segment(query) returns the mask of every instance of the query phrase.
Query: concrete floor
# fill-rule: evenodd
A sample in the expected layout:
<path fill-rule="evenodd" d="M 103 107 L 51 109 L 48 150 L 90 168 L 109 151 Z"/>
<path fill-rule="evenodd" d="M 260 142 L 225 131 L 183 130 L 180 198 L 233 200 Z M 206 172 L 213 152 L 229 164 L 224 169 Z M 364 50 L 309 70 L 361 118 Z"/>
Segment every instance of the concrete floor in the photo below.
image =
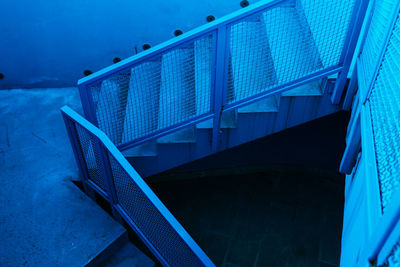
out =
<path fill-rule="evenodd" d="M 341 233 L 344 201 L 343 193 L 344 189 L 343 177 L 328 173 L 296 167 L 292 168 L 275 166 L 242 169 L 239 173 L 235 168 L 228 171 L 213 171 L 198 178 L 187 179 L 197 174 L 191 172 L 176 174 L 179 179 L 154 182 L 150 185 L 160 198 L 214 262 L 218 266 L 339 266 Z"/>
<path fill-rule="evenodd" d="M 8 90 L 0 91 L 0 239 L 0 266 L 83 266 L 95 257 L 117 239 L 126 234 L 126 230 L 76 187 L 71 180 L 78 178 L 78 171 L 72 153 L 59 108 L 66 104 L 79 111 L 80 102 L 77 88 L 66 88 L 62 89 Z M 120 255 L 110 262 L 114 265 L 133 255 Z"/>

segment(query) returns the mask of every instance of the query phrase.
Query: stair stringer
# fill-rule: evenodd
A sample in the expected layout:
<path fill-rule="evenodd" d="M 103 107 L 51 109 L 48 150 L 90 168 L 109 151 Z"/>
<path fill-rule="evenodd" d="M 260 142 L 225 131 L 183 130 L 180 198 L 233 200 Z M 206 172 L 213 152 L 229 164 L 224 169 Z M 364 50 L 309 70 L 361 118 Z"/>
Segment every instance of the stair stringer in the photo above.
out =
<path fill-rule="evenodd" d="M 342 110 L 340 106 L 333 105 L 330 100 L 329 88 L 326 88 L 323 96 L 287 96 L 281 97 L 280 107 L 278 112 L 254 113 L 248 113 L 238 114 L 238 119 L 237 128 L 225 129 L 221 129 L 221 141 L 218 148 L 218 152 L 238 146 L 281 131 L 334 113 Z M 158 153 L 158 157 L 143 157 L 127 158 L 142 177 L 148 177 L 210 155 L 214 153 L 211 149 L 211 139 L 212 131 L 208 129 L 197 129 L 196 136 L 196 143 L 178 144 L 157 144 Z M 334 86 L 331 82 L 327 86 Z"/>

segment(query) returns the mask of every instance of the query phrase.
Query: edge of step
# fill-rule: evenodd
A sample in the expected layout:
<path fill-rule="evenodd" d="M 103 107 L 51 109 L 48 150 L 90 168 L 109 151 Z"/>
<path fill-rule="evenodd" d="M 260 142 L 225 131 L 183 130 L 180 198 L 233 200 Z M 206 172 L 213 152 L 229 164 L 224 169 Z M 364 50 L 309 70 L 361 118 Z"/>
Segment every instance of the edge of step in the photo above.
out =
<path fill-rule="evenodd" d="M 189 126 L 191 127 L 188 127 L 168 135 L 161 137 L 157 139 L 157 143 L 161 144 L 176 143 L 195 143 L 196 141 L 196 136 L 195 127 L 193 126 Z"/>
<path fill-rule="evenodd" d="M 320 81 L 316 81 L 309 83 L 303 85 L 288 91 L 282 93 L 281 96 L 285 97 L 308 96 L 322 96 L 324 93 L 322 89 L 323 81 L 318 80 Z"/>
<path fill-rule="evenodd" d="M 234 110 L 230 112 L 226 112 L 222 114 L 221 119 L 221 129 L 229 129 L 236 128 L 237 126 L 237 122 Z M 197 124 L 196 127 L 198 129 L 213 129 L 213 120 L 211 119 Z"/>
<path fill-rule="evenodd" d="M 145 143 L 129 149 L 122 151 L 123 156 L 126 157 L 153 157 L 157 156 L 157 145 L 155 141 L 152 141 Z"/>

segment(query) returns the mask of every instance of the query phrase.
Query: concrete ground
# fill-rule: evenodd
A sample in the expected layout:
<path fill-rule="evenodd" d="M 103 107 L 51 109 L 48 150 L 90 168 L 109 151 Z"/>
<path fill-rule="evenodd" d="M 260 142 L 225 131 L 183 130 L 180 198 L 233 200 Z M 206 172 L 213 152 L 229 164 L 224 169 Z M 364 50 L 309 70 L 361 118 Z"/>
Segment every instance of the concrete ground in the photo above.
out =
<path fill-rule="evenodd" d="M 79 190 L 70 180 L 78 178 L 78 172 L 69 143 L 59 108 L 66 104 L 79 111 L 81 110 L 79 97 L 77 88 L 58 89 L 0 90 L 0 258 L 0 266 L 83 266 L 95 257 L 117 239 L 126 234 L 126 230 L 95 203 Z M 121 266 L 125 261 L 129 261 L 129 266 L 143 266 L 149 263 L 149 259 L 134 247 L 127 246 L 129 251 L 116 256 L 110 260 L 109 266 Z"/>
<path fill-rule="evenodd" d="M 298 167 L 276 166 L 270 167 L 259 167 L 236 168 L 206 172 L 169 173 L 166 181 L 152 181 L 151 187 L 217 266 L 235 267 L 242 266 L 303 266 L 307 267 L 316 266 L 322 267 L 339 266 L 341 233 L 344 201 L 344 188 L 343 177 L 327 172 L 322 172 Z"/>

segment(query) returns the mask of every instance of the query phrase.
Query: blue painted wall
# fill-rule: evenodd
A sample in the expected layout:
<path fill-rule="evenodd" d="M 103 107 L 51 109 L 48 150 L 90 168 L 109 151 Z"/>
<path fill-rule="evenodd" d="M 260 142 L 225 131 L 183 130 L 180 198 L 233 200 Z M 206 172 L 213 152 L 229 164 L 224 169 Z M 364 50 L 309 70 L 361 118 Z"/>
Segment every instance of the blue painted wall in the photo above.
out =
<path fill-rule="evenodd" d="M 4 73 L 4 79 L 0 79 L 0 89 L 8 88 L 57 87 L 74 86 L 86 69 L 96 71 L 111 64 L 114 57 L 124 58 L 135 54 L 135 45 L 140 53 L 145 42 L 154 45 L 172 38 L 175 29 L 180 29 L 184 32 L 206 23 L 206 16 L 212 14 L 217 18 L 241 8 L 239 0 L 212 0 L 196 1 L 174 0 L 165 1 L 155 0 L 138 1 L 118 0 L 70 0 L 66 1 L 56 0 L 18 1 L 4 0 L 0 9 L 0 73 Z"/>

